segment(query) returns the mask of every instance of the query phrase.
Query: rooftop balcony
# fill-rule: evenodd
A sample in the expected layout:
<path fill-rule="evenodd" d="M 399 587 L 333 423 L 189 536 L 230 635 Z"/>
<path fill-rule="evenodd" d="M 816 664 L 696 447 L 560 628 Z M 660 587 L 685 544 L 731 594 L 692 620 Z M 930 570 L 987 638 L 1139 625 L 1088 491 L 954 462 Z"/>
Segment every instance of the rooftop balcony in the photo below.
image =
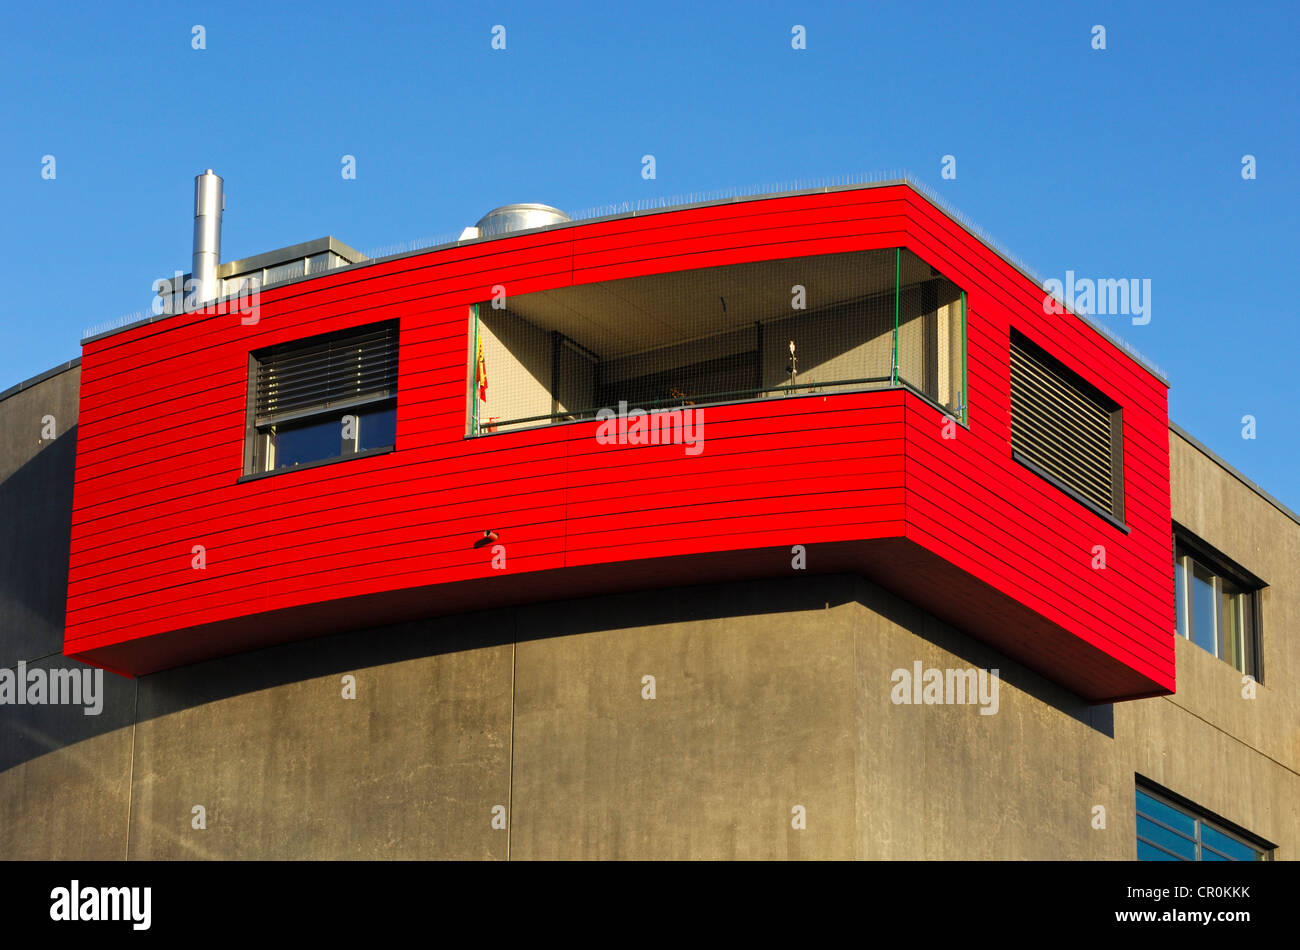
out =
<path fill-rule="evenodd" d="M 715 204 L 549 227 L 342 267 L 263 292 L 256 322 L 211 306 L 85 342 L 65 653 L 128 675 L 343 629 L 513 603 L 797 572 L 858 572 L 1088 699 L 1104 701 L 1171 692 L 1174 686 L 1166 384 L 1078 316 L 1045 314 L 1041 287 L 907 185 L 892 184 Z"/>

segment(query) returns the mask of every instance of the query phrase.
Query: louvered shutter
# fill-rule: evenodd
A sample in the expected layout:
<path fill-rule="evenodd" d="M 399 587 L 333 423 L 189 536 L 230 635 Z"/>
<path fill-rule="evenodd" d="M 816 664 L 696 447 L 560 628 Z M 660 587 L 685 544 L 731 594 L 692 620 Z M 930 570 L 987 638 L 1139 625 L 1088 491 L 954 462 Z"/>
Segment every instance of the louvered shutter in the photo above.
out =
<path fill-rule="evenodd" d="M 257 365 L 255 413 L 257 426 L 301 418 L 330 409 L 343 408 L 395 397 L 397 388 L 398 331 L 395 322 L 306 342 L 278 347 L 255 356 Z"/>
<path fill-rule="evenodd" d="M 1012 445 L 1014 452 L 1104 510 L 1118 516 L 1118 501 L 1115 489 L 1115 449 L 1112 443 L 1112 419 L 1115 410 L 1099 399 L 1071 374 L 1037 352 L 1030 346 L 1013 338 L 1011 348 L 1011 401 Z"/>

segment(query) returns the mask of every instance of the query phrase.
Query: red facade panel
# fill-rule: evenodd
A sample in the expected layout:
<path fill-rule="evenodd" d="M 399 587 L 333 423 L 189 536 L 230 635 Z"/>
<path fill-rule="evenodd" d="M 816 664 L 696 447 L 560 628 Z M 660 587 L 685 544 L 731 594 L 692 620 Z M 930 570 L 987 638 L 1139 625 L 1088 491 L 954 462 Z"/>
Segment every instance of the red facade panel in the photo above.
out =
<path fill-rule="evenodd" d="M 1092 699 L 1169 693 L 1175 684 L 1166 391 L 1162 382 L 1077 317 L 1044 315 L 1040 288 L 908 186 L 896 185 L 747 201 L 580 224 L 426 252 L 263 291 L 258 322 L 244 326 L 239 314 L 187 313 L 90 341 L 84 350 L 65 653 L 128 674 L 354 625 L 586 592 L 791 572 L 791 547 L 805 545 L 809 570 L 858 570 Z M 466 438 L 467 309 L 502 283 L 513 294 L 696 268 L 902 246 L 966 290 L 969 424 L 944 439 L 941 411 L 905 389 L 810 395 L 704 407 L 706 449 L 690 456 L 678 445 L 603 445 L 596 440 L 597 423 L 586 421 Z M 249 353 L 277 344 L 393 318 L 400 321 L 396 451 L 242 482 Z M 1008 339 L 1014 327 L 1123 406 L 1125 529 L 1110 523 L 1011 458 Z M 507 552 L 504 570 L 476 540 L 496 530 Z M 206 552 L 203 570 L 191 567 L 195 544 Z M 1094 568 L 1097 546 L 1105 549 L 1106 568 Z"/>

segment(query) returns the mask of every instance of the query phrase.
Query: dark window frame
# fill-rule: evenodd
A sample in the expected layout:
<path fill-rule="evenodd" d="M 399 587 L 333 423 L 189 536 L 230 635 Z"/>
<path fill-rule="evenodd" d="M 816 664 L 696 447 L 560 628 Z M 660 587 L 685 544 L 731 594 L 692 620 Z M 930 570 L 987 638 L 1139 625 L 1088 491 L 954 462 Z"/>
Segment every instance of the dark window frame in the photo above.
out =
<path fill-rule="evenodd" d="M 1216 631 L 1215 650 L 1206 652 L 1263 685 L 1264 679 L 1263 641 L 1263 592 L 1270 585 L 1179 524 L 1175 522 L 1173 533 L 1173 553 L 1175 577 L 1174 596 L 1178 596 L 1178 572 L 1184 570 L 1183 557 L 1189 558 L 1214 576 Z M 1251 624 L 1249 650 L 1254 669 L 1240 669 L 1223 655 L 1222 640 L 1217 625 L 1222 615 L 1222 583 L 1225 579 L 1250 598 Z M 1177 635 L 1203 649 L 1191 636 L 1192 631 L 1190 626 L 1176 630 Z M 1191 616 L 1190 603 L 1184 603 L 1182 613 L 1185 620 Z M 1184 595 L 1190 599 L 1191 583 L 1184 577 Z"/>
<path fill-rule="evenodd" d="M 1015 372 L 1011 365 L 1014 355 L 1009 355 L 1008 371 L 1009 391 L 1013 395 L 1010 409 L 1012 458 L 1123 532 L 1130 533 L 1125 518 L 1123 406 L 1118 401 L 1068 367 L 1041 346 L 1013 327 L 1009 335 L 1009 354 L 1017 348 L 1028 358 L 1035 361 L 1065 384 L 1075 389 L 1082 398 L 1093 403 L 1109 417 L 1108 455 L 1110 462 L 1111 507 L 1105 507 L 1016 447 L 1014 402 Z"/>
<path fill-rule="evenodd" d="M 400 321 L 385 320 L 272 345 L 249 353 L 247 370 L 244 453 L 240 482 L 396 451 L 396 431 L 391 444 L 362 449 L 358 447 L 364 435 L 359 425 L 348 446 L 340 434 L 340 449 L 338 454 L 287 466 L 267 468 L 265 449 L 272 427 L 286 423 L 299 424 L 335 419 L 341 424 L 346 415 L 360 415 L 360 411 L 391 408 L 396 414 L 399 371 L 396 354 L 400 351 Z M 279 413 L 274 420 L 258 423 L 259 369 L 268 359 L 332 343 L 341 343 L 387 329 L 392 333 L 393 365 L 383 387 L 349 396 L 327 398 L 318 405 L 308 405 Z"/>

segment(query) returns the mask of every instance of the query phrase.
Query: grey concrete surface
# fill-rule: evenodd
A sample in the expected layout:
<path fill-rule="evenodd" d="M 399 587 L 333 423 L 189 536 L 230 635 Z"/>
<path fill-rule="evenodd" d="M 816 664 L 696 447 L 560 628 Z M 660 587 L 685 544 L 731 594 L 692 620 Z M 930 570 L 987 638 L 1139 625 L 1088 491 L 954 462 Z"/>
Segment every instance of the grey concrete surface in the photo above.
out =
<path fill-rule="evenodd" d="M 104 700 L 98 715 L 87 715 L 84 705 L 0 705 L 0 858 L 118 860 L 125 858 L 131 761 L 132 717 L 136 683 L 98 670 Z M 80 663 L 57 656 L 27 662 L 27 670 L 90 670 Z"/>
<path fill-rule="evenodd" d="M 692 588 L 675 592 L 670 602 L 657 594 L 602 598 L 521 610 L 521 629 L 536 638 L 519 643 L 516 682 L 513 857 L 553 859 L 670 858 L 849 858 L 853 856 L 853 692 L 850 608 L 823 604 L 850 591 L 847 578 L 811 578 L 805 581 Z M 796 807 L 803 807 L 806 828 L 795 829 Z M 649 699 L 645 677 L 654 677 L 654 699 Z"/>
<path fill-rule="evenodd" d="M 514 624 L 511 615 L 448 618 L 437 626 L 419 624 L 339 636 L 221 659 L 141 678 L 139 720 L 136 730 L 130 840 L 131 858 L 314 859 L 481 859 L 506 857 L 508 831 L 492 829 L 493 806 L 509 804 L 512 645 L 492 638 L 493 625 Z"/>
<path fill-rule="evenodd" d="M 0 666 L 62 652 L 67 587 L 67 572 L 72 506 L 80 366 L 76 366 L 0 400 Z M 54 438 L 44 438 L 52 429 Z"/>

